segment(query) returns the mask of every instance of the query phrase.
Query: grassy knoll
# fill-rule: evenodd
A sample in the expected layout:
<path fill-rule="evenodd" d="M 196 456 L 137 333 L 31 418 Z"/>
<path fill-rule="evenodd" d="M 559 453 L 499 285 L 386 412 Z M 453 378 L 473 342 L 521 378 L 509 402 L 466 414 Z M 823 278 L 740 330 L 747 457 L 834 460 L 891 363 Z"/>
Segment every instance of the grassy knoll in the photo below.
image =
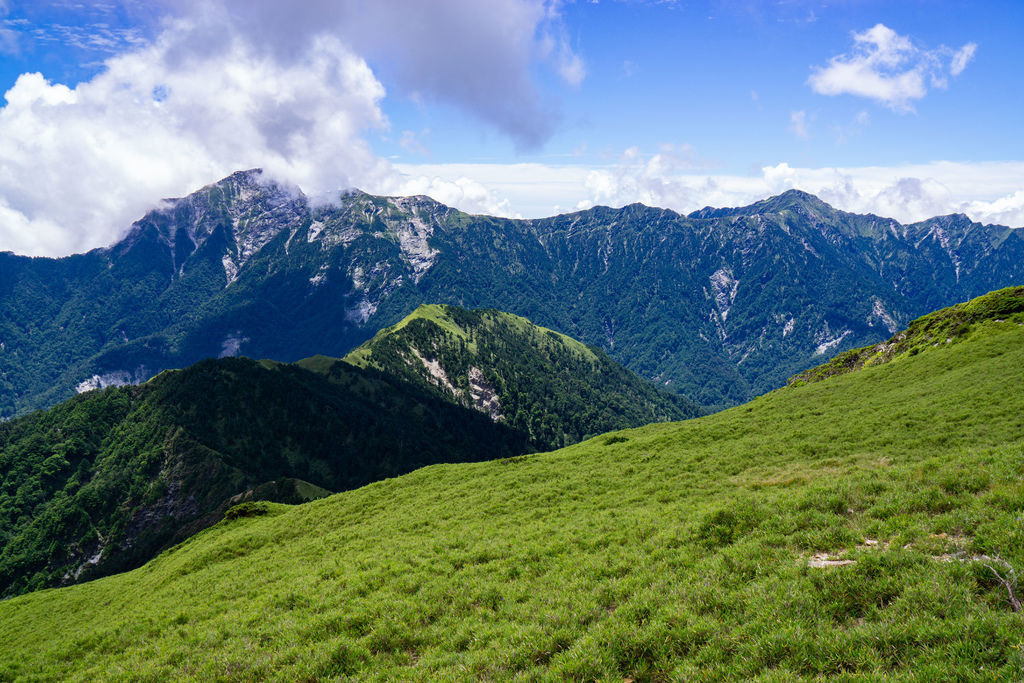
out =
<path fill-rule="evenodd" d="M 959 343 L 929 347 L 918 354 L 803 386 L 783 388 L 743 406 L 699 419 L 608 434 L 557 452 L 477 464 L 438 465 L 298 507 L 255 502 L 133 572 L 63 589 L 41 591 L 0 603 L 0 678 L 253 680 L 338 678 L 440 680 L 678 680 L 755 679 L 1020 680 L 1024 675 L 1024 616 L 1011 610 L 1008 591 L 995 576 L 1024 568 L 1024 326 L 1008 321 L 978 323 Z"/>

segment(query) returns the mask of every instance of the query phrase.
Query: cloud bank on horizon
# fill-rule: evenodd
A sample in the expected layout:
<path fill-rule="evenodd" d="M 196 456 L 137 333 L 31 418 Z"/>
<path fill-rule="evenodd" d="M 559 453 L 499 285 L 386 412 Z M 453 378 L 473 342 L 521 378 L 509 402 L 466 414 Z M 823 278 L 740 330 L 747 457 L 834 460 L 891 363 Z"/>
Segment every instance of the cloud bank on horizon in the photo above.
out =
<path fill-rule="evenodd" d="M 906 164 L 888 167 L 819 168 L 777 160 L 753 173 L 713 173 L 696 162 L 691 146 L 666 144 L 646 153 L 633 145 L 604 163 L 556 164 L 535 156 L 563 125 L 558 95 L 585 87 L 593 69 L 575 43 L 560 0 L 455 0 L 374 2 L 313 0 L 297 4 L 263 0 L 165 0 L 166 13 L 147 40 L 129 29 L 103 43 L 109 53 L 98 72 L 69 87 L 34 71 L 21 74 L 6 93 L 0 112 L 0 249 L 31 255 L 64 255 L 112 243 L 163 197 L 180 196 L 242 168 L 259 167 L 319 198 L 353 186 L 380 194 L 425 194 L 469 212 L 530 217 L 603 204 L 619 205 L 636 201 L 686 211 L 709 205 L 741 205 L 795 187 L 813 192 L 842 209 L 873 212 L 906 221 L 961 210 L 978 220 L 1024 226 L 1024 192 L 1013 180 L 1024 176 L 1024 162 Z M 854 48 L 813 69 L 807 85 L 822 95 L 849 94 L 906 114 L 932 88 L 946 88 L 967 69 L 978 48 L 972 41 L 957 49 L 923 47 L 881 24 L 853 35 Z M 530 163 L 396 163 L 374 150 L 373 137 L 393 134 L 387 103 L 396 96 L 421 107 L 448 108 L 509 140 Z M 0 27 L 0 51 L 15 52 L 26 38 L 24 21 L 9 20 Z M 813 139 L 814 112 L 792 111 L 788 127 L 798 138 Z M 409 130 L 401 132 L 401 146 L 422 155 L 428 151 Z"/>

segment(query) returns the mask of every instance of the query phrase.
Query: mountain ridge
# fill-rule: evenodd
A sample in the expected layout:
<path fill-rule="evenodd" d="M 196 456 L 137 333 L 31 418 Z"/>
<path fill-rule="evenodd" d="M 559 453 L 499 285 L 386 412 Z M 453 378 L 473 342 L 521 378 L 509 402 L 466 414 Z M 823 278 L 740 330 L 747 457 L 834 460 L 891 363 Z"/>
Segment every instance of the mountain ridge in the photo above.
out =
<path fill-rule="evenodd" d="M 294 365 L 243 358 L 207 359 L 182 370 L 168 370 L 138 386 L 115 387 L 84 393 L 52 408 L 0 424 L 0 597 L 100 577 L 139 566 L 159 551 L 218 521 L 229 505 L 256 497 L 293 503 L 326 492 L 350 489 L 437 462 L 517 456 L 531 451 L 526 439 L 511 429 L 385 374 L 335 361 L 315 372 Z"/>
<path fill-rule="evenodd" d="M 528 436 L 537 450 L 549 450 L 574 443 L 599 433 L 656 422 L 691 418 L 703 413 L 699 407 L 680 396 L 668 393 L 625 369 L 601 351 L 549 329 L 535 325 L 525 318 L 491 309 L 469 310 L 442 304 L 423 304 L 397 324 L 384 329 L 345 356 L 344 361 L 365 368 L 373 368 L 433 392 L 464 407 L 476 409 Z"/>
<path fill-rule="evenodd" d="M 319 353 L 338 358 L 426 302 L 504 310 L 596 346 L 630 369 L 704 405 L 730 405 L 783 384 L 789 376 L 819 363 L 822 355 L 879 342 L 917 315 L 1024 280 L 1024 230 L 969 223 L 955 217 L 903 226 L 888 219 L 825 211 L 803 193 L 780 194 L 782 207 L 699 219 L 636 204 L 617 209 L 601 207 L 544 219 L 519 220 L 470 215 L 424 198 L 388 198 L 358 193 L 341 194 L 334 205 L 313 204 L 294 189 L 280 186 L 253 171 L 241 172 L 150 213 L 135 223 L 131 238 L 111 247 L 61 259 L 34 259 L 0 254 L 0 418 L 56 403 L 82 387 L 137 381 L 168 367 L 182 367 L 205 357 L 237 354 L 291 361 Z"/>

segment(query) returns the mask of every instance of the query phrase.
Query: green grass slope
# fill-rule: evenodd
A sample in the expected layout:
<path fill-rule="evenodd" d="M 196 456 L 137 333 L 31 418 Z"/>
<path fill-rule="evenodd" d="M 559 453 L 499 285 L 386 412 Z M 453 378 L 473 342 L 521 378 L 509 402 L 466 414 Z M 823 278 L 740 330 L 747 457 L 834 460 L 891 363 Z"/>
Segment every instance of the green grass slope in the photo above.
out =
<path fill-rule="evenodd" d="M 255 503 L 130 573 L 67 588 L 38 592 L 0 603 L 0 676 L 8 679 L 131 680 L 309 680 L 332 677 L 365 680 L 796 680 L 1020 680 L 1024 675 L 1024 623 L 1009 601 L 1016 571 L 1024 569 L 1024 325 L 1008 321 L 975 324 L 960 343 L 930 347 L 914 356 L 771 394 L 716 415 L 604 435 L 557 452 L 476 464 L 440 465 L 296 507 Z"/>
<path fill-rule="evenodd" d="M 962 341 L 970 337 L 979 325 L 1000 325 L 1006 322 L 1024 323 L 1024 285 L 1002 289 L 921 317 L 911 322 L 907 330 L 901 331 L 885 342 L 872 346 L 854 349 L 839 354 L 827 363 L 807 370 L 791 378 L 787 384 L 796 385 L 818 381 L 836 375 L 854 371 L 863 367 L 887 363 L 900 358 L 916 355 L 923 350 Z"/>
<path fill-rule="evenodd" d="M 51 409 L 0 425 L 0 596 L 93 578 L 139 566 L 162 549 L 219 520 L 230 504 L 257 499 L 296 503 L 410 471 L 431 463 L 471 461 L 520 454 L 531 450 L 523 437 L 475 412 L 451 404 L 400 381 L 338 362 L 319 374 L 292 365 L 228 358 L 202 362 L 180 371 L 166 371 L 143 385 L 89 392 Z"/>
<path fill-rule="evenodd" d="M 534 325 L 525 318 L 494 310 L 468 310 L 448 305 L 422 305 L 395 326 L 386 328 L 344 358 L 356 366 L 376 368 L 457 403 L 489 414 L 495 419 L 528 436 L 537 449 L 548 450 L 570 444 L 599 433 L 658 422 L 695 417 L 702 412 L 697 405 L 678 395 L 670 394 L 610 359 L 605 353 L 562 334 Z"/>

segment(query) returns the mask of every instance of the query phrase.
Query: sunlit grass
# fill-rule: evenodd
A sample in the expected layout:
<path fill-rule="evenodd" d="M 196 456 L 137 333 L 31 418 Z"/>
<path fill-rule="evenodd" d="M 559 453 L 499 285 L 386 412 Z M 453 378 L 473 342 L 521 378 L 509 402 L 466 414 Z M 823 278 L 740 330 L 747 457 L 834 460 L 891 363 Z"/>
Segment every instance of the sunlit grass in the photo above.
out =
<path fill-rule="evenodd" d="M 268 505 L 205 531 L 134 572 L 70 588 L 33 593 L 0 604 L 0 678 L 286 680 L 353 677 L 362 680 L 613 680 L 820 679 L 1013 680 L 1024 678 L 1024 623 L 985 564 L 997 556 L 1024 571 L 1024 328 L 1009 322 L 983 325 L 965 342 L 798 388 L 782 389 L 738 408 L 700 419 L 618 432 L 555 452 L 477 464 L 440 465 L 297 507 Z M 819 568 L 809 562 L 816 556 L 853 563 Z"/>

